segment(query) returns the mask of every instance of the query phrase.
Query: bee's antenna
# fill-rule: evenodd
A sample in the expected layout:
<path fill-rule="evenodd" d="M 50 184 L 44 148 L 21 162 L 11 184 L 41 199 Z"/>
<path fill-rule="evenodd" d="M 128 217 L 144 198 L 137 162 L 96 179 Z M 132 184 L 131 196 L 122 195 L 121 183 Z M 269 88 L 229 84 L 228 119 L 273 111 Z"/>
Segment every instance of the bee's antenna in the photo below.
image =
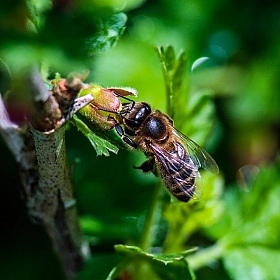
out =
<path fill-rule="evenodd" d="M 134 107 L 135 103 L 135 101 L 131 99 L 121 95 L 115 91 L 114 92 L 115 95 L 124 99 L 128 101 L 129 101 L 129 105 L 131 103 L 132 104 L 131 109 Z M 126 104 L 128 103 L 123 103 Z"/>
<path fill-rule="evenodd" d="M 118 112 L 106 109 L 107 108 L 98 108 L 98 110 L 109 112 L 116 114 L 122 115 L 128 113 L 134 106 L 136 102 L 135 101 L 123 96 L 122 96 L 119 94 L 115 92 L 114 93 L 115 95 L 124 99 L 130 102 L 128 103 L 122 103 L 122 105 L 127 105 L 131 104 L 131 107 L 128 109 L 122 109 L 122 110 Z"/>

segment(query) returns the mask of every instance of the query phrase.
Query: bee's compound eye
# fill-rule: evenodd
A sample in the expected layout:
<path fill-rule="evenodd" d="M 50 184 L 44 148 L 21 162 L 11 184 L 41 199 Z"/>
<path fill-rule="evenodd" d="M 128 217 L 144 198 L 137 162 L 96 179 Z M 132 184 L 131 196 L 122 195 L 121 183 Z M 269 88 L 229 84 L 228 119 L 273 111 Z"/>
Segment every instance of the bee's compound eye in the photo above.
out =
<path fill-rule="evenodd" d="M 140 103 L 140 106 L 142 106 L 138 108 L 136 107 L 137 111 L 138 110 L 134 117 L 134 121 L 136 121 L 141 124 L 142 124 L 145 119 L 150 115 L 151 111 L 151 109 L 149 105 L 145 103 Z"/>
<path fill-rule="evenodd" d="M 145 129 L 147 134 L 152 138 L 156 140 L 157 139 L 161 139 L 165 137 L 166 133 L 166 128 L 163 122 L 158 118 L 152 117 L 148 122 Z"/>
<path fill-rule="evenodd" d="M 129 111 L 126 117 L 125 115 L 124 121 L 127 127 L 129 127 L 131 130 L 135 130 L 139 128 L 146 119 L 151 113 L 151 109 L 149 105 L 143 102 L 136 103 L 134 107 L 132 108 L 130 112 Z"/>

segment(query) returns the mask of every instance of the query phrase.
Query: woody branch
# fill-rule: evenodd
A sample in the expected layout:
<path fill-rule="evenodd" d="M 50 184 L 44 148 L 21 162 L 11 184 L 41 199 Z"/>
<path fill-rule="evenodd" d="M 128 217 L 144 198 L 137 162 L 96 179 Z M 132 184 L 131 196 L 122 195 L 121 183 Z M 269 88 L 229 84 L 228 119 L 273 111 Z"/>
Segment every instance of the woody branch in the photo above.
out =
<path fill-rule="evenodd" d="M 16 160 L 18 164 L 28 211 L 32 219 L 43 224 L 52 242 L 54 249 L 58 256 L 61 262 L 67 278 L 71 279 L 79 270 L 88 253 L 87 244 L 82 240 L 78 224 L 77 214 L 75 202 L 73 195 L 73 188 L 66 159 L 65 137 L 64 124 L 74 113 L 92 100 L 93 96 L 85 96 L 82 98 L 76 98 L 82 84 L 79 79 L 64 80 L 60 86 L 55 88 L 52 93 L 47 89 L 36 67 L 30 72 L 28 82 L 33 108 L 28 117 L 29 122 L 26 128 L 22 128 L 10 121 L 8 114 L 5 108 L 3 101 L 0 96 L 0 132 Z"/>

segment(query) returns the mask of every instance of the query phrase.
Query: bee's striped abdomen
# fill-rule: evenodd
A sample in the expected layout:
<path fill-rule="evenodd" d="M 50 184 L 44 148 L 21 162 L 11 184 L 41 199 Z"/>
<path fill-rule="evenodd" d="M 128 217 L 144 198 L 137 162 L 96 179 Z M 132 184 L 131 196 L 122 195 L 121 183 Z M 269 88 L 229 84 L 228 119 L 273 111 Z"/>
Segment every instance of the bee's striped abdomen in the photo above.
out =
<path fill-rule="evenodd" d="M 179 143 L 175 143 L 178 149 L 171 152 L 170 153 L 171 156 L 168 159 L 164 157 L 160 158 L 160 162 L 159 160 L 158 164 L 165 168 L 160 168 L 159 170 L 164 181 L 167 187 L 172 194 L 177 198 L 182 201 L 186 202 L 194 195 L 195 189 L 195 180 L 197 169 L 191 159 Z"/>

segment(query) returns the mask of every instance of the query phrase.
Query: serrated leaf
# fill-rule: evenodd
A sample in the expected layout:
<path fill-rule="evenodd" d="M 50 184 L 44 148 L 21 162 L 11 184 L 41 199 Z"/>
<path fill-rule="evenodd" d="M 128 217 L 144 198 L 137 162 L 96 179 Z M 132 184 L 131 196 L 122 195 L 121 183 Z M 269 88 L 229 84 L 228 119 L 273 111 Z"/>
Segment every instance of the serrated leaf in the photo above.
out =
<path fill-rule="evenodd" d="M 98 156 L 101 155 L 109 156 L 109 151 L 110 151 L 116 154 L 118 153 L 118 147 L 113 144 L 107 140 L 103 138 L 102 138 L 93 132 L 78 116 L 74 115 L 73 119 L 74 119 L 77 129 L 83 133 L 88 139 L 94 148 Z"/>
<path fill-rule="evenodd" d="M 30 12 L 30 22 L 34 25 L 35 29 L 36 33 L 43 22 L 44 16 L 44 12 L 45 12 L 51 8 L 52 4 L 53 3 L 49 0 L 27 0 L 26 3 L 28 8 Z"/>
<path fill-rule="evenodd" d="M 269 246 L 276 245 L 278 246 L 278 237 L 280 234 L 280 218 L 278 208 L 274 206 L 277 205 L 280 194 L 280 169 L 279 162 L 276 162 L 275 165 L 264 168 L 261 168 L 259 173 L 252 185 L 249 192 L 244 192 L 238 185 L 231 189 L 225 194 L 224 201 L 224 212 L 214 228 L 212 228 L 209 232 L 214 238 L 221 238 L 227 236 L 234 238 L 235 242 L 250 242 L 268 244 Z M 261 222 L 262 227 L 258 228 Z M 235 228 L 238 224 L 238 230 Z"/>
<path fill-rule="evenodd" d="M 182 85 L 186 75 L 186 65 L 187 61 L 185 52 L 182 52 L 179 56 L 177 60 L 176 66 L 175 66 L 173 71 L 174 71 L 172 78 L 173 90 L 175 93 L 180 91 L 180 89 Z"/>
<path fill-rule="evenodd" d="M 174 49 L 172 46 L 168 46 L 165 51 L 162 48 L 163 53 L 166 66 L 167 71 L 172 71 L 174 67 L 176 61 L 176 57 Z"/>
<path fill-rule="evenodd" d="M 191 94 L 184 112 L 181 116 L 176 116 L 176 123 L 182 132 L 191 138 L 195 139 L 195 140 L 199 145 L 203 146 L 208 139 L 211 132 L 213 128 L 214 123 L 215 111 L 215 107 L 214 103 L 212 99 L 212 92 L 206 89 L 205 90 L 197 91 Z"/>
<path fill-rule="evenodd" d="M 101 155 L 109 156 L 109 151 L 116 153 L 118 152 L 118 150 L 115 145 L 114 145 L 108 141 L 98 136 L 94 133 L 91 130 L 86 136 L 92 145 L 95 149 L 98 156 Z"/>
<path fill-rule="evenodd" d="M 117 245 L 115 247 L 116 251 L 124 257 L 124 259 L 129 260 L 129 263 L 136 262 L 141 260 L 149 264 L 152 269 L 160 279 L 166 280 L 189 279 L 194 279 L 194 276 L 187 263 L 183 255 L 178 254 L 174 255 L 164 255 L 162 254 L 156 255 L 145 252 L 138 247 L 135 246 Z M 115 267 L 113 272 L 108 279 L 113 279 L 112 276 L 116 276 L 120 272 L 120 268 Z M 122 262 L 121 266 L 122 270 L 124 268 L 124 264 Z"/>
<path fill-rule="evenodd" d="M 165 85 L 167 97 L 167 113 L 174 121 L 175 127 L 180 130 L 188 136 L 196 141 L 202 146 L 208 138 L 213 127 L 214 121 L 213 122 L 215 111 L 215 107 L 212 98 L 212 92 L 207 89 L 203 89 L 199 91 L 190 91 L 189 78 L 186 72 L 186 66 L 187 60 L 186 55 L 183 51 L 179 55 L 177 59 L 172 45 L 166 48 L 160 47 L 158 49 L 158 54 L 162 65 L 162 69 L 165 81 Z"/>
<path fill-rule="evenodd" d="M 101 23 L 100 30 L 95 36 L 91 38 L 86 41 L 86 48 L 88 53 L 92 55 L 93 54 L 98 52 L 105 51 L 114 46 L 123 33 L 125 29 L 125 25 L 127 20 L 127 16 L 123 13 L 117 13 L 119 14 L 114 14 L 112 17 L 107 20 L 105 20 Z"/>
<path fill-rule="evenodd" d="M 280 192 L 280 165 L 278 160 L 274 165 L 262 168 L 255 180 L 252 184 L 250 193 L 244 192 L 237 186 L 226 192 L 224 199 L 224 211 L 217 221 L 215 225 L 205 229 L 205 233 L 213 239 L 221 240 L 225 244 L 226 252 L 223 258 L 226 268 L 233 279 L 276 279 L 272 269 L 280 260 L 280 246 L 279 242 L 280 230 L 279 202 Z"/>
<path fill-rule="evenodd" d="M 175 53 L 173 46 L 169 46 L 166 48 L 162 47 L 158 47 L 158 53 L 162 68 L 165 84 L 167 99 L 167 112 L 170 117 L 174 118 L 175 111 L 182 111 L 182 106 L 180 106 L 185 98 L 182 94 L 182 86 L 184 82 L 185 78 L 186 59 L 183 51 L 177 59 Z"/>

